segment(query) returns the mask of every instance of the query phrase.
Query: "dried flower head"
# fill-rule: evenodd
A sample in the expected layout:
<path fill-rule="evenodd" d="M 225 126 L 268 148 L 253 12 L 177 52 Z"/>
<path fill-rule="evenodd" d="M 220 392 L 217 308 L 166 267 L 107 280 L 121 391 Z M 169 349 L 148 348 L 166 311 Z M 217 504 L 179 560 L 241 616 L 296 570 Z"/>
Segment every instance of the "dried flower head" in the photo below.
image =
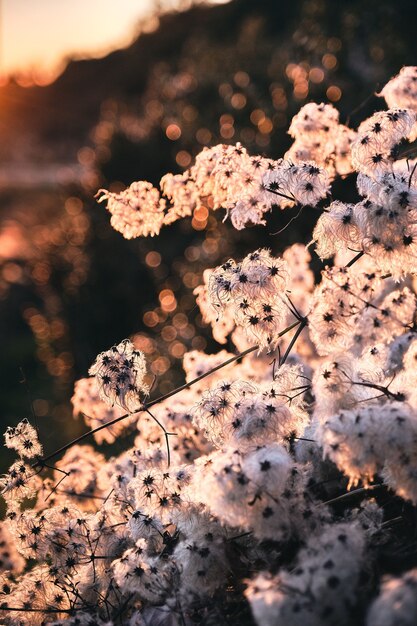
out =
<path fill-rule="evenodd" d="M 165 201 L 161 199 L 159 191 L 146 181 L 139 181 L 131 184 L 130 187 L 119 193 L 115 193 L 102 189 L 97 193 L 101 195 L 98 201 L 101 202 L 107 200 L 107 208 L 111 215 L 111 224 L 115 230 L 122 233 L 127 240 L 141 236 L 153 236 L 159 234 L 164 218 Z"/>
<path fill-rule="evenodd" d="M 29 458 L 33 458 L 42 454 L 42 446 L 38 439 L 38 434 L 35 428 L 29 423 L 27 419 L 23 419 L 16 427 L 8 427 L 4 435 L 6 447 L 16 450 L 21 457 Z"/>
<path fill-rule="evenodd" d="M 95 376 L 100 395 L 103 400 L 112 406 L 117 404 L 129 413 L 139 409 L 143 403 L 144 397 L 149 393 L 149 386 L 143 381 L 146 373 L 146 361 L 143 352 L 136 350 L 130 340 L 126 339 L 106 351 L 99 354 L 89 370 L 89 374 Z"/>

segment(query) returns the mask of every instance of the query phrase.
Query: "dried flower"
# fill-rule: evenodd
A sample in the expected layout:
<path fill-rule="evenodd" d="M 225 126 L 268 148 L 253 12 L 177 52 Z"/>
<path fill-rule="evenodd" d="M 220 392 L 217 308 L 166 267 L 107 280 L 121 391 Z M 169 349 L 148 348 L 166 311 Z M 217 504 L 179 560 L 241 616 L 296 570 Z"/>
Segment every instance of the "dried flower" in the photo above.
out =
<path fill-rule="evenodd" d="M 106 351 L 99 354 L 89 370 L 89 374 L 95 376 L 100 395 L 103 400 L 112 406 L 116 404 L 128 412 L 134 412 L 140 409 L 145 397 L 149 391 L 149 386 L 143 381 L 146 373 L 146 361 L 143 352 L 136 350 L 130 340 L 126 339 Z"/>

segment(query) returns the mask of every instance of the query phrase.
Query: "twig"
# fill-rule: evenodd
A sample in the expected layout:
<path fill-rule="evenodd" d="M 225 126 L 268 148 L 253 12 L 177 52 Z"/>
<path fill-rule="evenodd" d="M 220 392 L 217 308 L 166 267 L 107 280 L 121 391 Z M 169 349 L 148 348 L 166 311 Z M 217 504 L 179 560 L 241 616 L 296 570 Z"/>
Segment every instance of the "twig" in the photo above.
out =
<path fill-rule="evenodd" d="M 362 102 L 349 113 L 346 119 L 345 125 L 349 127 L 350 119 L 353 115 L 361 110 L 371 99 L 373 97 L 376 95 L 374 91 L 366 97 Z M 376 86 L 376 92 L 379 88 L 379 84 L 378 83 Z"/>
<path fill-rule="evenodd" d="M 32 395 L 30 390 L 28 381 L 24 370 L 23 367 L 19 367 L 22 376 L 22 380 L 18 381 L 25 386 L 26 391 L 32 416 L 34 421 L 35 427 L 37 432 L 39 432 L 37 420 L 37 416 L 35 412 Z"/>
<path fill-rule="evenodd" d="M 409 177 L 408 185 L 409 189 L 411 186 L 412 178 L 417 167 L 417 162 L 416 162 L 413 167 Z"/>
<path fill-rule="evenodd" d="M 253 531 L 248 531 L 233 537 L 228 538 L 227 541 L 234 541 L 244 537 L 249 536 L 253 534 Z"/>
<path fill-rule="evenodd" d="M 379 484 L 365 487 L 350 491 L 337 497 L 327 501 L 319 503 L 318 506 L 325 504 L 332 504 L 341 501 L 346 500 L 359 495 L 363 495 L 377 490 L 382 488 L 385 489 L 387 485 L 383 484 Z"/>
<path fill-rule="evenodd" d="M 350 267 L 366 253 L 364 251 L 360 251 L 357 255 L 350 260 L 345 266 L 346 268 Z"/>
<path fill-rule="evenodd" d="M 316 440 L 311 439 L 302 437 L 298 437 L 294 436 L 295 437 L 291 437 L 295 440 L 310 442 L 315 443 L 318 445 L 319 445 Z"/>
<path fill-rule="evenodd" d="M 308 322 L 306 318 L 302 318 L 302 319 L 299 323 L 299 325 L 286 351 L 280 361 L 280 367 L 284 364 L 288 357 L 291 351 L 299 337 L 304 328 L 306 327 Z"/>
<path fill-rule="evenodd" d="M 391 525 L 396 524 L 402 522 L 404 522 L 404 520 L 403 516 L 400 516 L 387 520 L 381 524 L 381 528 L 386 528 L 390 526 Z"/>
<path fill-rule="evenodd" d="M 170 465 L 170 459 L 171 461 L 170 453 L 169 440 L 169 436 L 174 436 L 177 434 L 175 433 L 171 433 L 167 431 L 163 425 L 151 412 L 148 408 L 144 409 L 163 431 L 164 433 L 166 443 L 167 451 L 167 458 L 168 468 Z"/>
<path fill-rule="evenodd" d="M 300 215 L 304 207 L 304 205 L 301 205 L 299 210 L 296 215 L 291 218 L 284 227 L 277 231 L 273 233 L 270 233 L 271 236 L 274 236 L 280 234 L 286 230 L 294 220 L 296 220 Z"/>
<path fill-rule="evenodd" d="M 282 197 L 293 202 L 297 202 L 297 201 L 295 197 L 292 197 L 277 191 L 270 188 L 266 188 L 267 191 L 274 194 Z"/>

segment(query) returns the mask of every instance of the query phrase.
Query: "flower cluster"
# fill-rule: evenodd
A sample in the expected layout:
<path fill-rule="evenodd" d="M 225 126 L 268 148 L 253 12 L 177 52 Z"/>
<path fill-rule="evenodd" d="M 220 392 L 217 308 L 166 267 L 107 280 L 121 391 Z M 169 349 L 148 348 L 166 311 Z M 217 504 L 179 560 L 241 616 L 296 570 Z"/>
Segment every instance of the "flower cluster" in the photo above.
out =
<path fill-rule="evenodd" d="M 372 604 L 368 613 L 366 626 L 394 626 L 398 624 L 411 625 L 417 619 L 417 569 L 412 569 L 399 578 L 391 578 L 383 583 L 380 594 Z"/>
<path fill-rule="evenodd" d="M 201 295 L 200 289 L 198 303 L 202 309 L 204 318 L 208 321 L 213 319 L 213 312 L 217 311 L 217 318 L 225 314 L 226 320 L 224 328 L 230 328 L 230 322 L 239 327 L 243 327 L 250 343 L 257 343 L 262 348 L 267 347 L 273 350 L 279 339 L 279 333 L 288 317 L 289 309 L 285 301 L 285 295 L 290 283 L 289 264 L 283 259 L 273 257 L 268 250 L 261 249 L 251 253 L 239 263 L 231 259 L 210 273 L 208 277 L 207 294 Z M 206 312 L 210 306 L 212 312 Z"/>
<path fill-rule="evenodd" d="M 42 446 L 38 439 L 38 434 L 35 428 L 31 425 L 27 419 L 23 419 L 16 427 L 10 427 L 6 430 L 5 437 L 5 443 L 6 447 L 13 449 L 22 457 L 29 459 L 38 456 L 42 455 Z"/>
<path fill-rule="evenodd" d="M 350 624 L 353 617 L 352 613 L 357 601 L 357 596 L 361 567 L 366 551 L 366 536 L 360 525 L 355 523 L 345 524 L 341 523 L 323 527 L 321 535 L 311 537 L 306 547 L 300 551 L 296 566 L 290 571 L 283 571 L 276 577 L 267 577 L 261 574 L 249 583 L 246 595 L 251 605 L 257 624 L 264 626 L 273 626 L 278 623 L 299 625 L 306 624 L 317 626 L 324 624 Z"/>
<path fill-rule="evenodd" d="M 416 259 L 417 231 L 417 187 L 411 173 L 402 169 L 395 172 L 386 172 L 373 177 L 360 173 L 357 180 L 358 191 L 365 198 L 357 204 L 347 204 L 337 201 L 333 202 L 319 219 L 313 233 L 313 238 L 316 243 L 318 255 L 322 258 L 327 258 L 347 249 L 364 251 L 373 259 L 375 266 L 385 273 L 391 273 L 396 280 L 417 271 Z"/>
<path fill-rule="evenodd" d="M 265 224 L 264 215 L 276 207 L 282 208 L 296 204 L 314 206 L 328 194 L 330 181 L 327 170 L 308 160 L 273 160 L 262 157 L 251 157 L 240 143 L 233 146 L 220 144 L 211 148 L 206 148 L 197 156 L 194 166 L 179 175 L 166 174 L 160 181 L 161 192 L 145 181 L 135 182 L 119 194 L 101 189 L 99 201 L 107 200 L 107 207 L 112 216 L 110 224 L 127 239 L 158 234 L 163 225 L 168 225 L 181 218 L 192 215 L 194 209 L 204 205 L 214 210 L 225 208 L 235 229 L 241 230 L 249 225 Z"/>
<path fill-rule="evenodd" d="M 111 224 L 115 230 L 122 233 L 127 240 L 141 236 L 153 236 L 159 233 L 161 227 L 164 221 L 164 215 L 165 201 L 161 199 L 159 191 L 146 181 L 133 182 L 127 189 L 119 193 L 114 193 L 103 189 L 98 192 L 100 195 L 99 202 L 107 201 L 107 208 L 111 215 Z"/>
<path fill-rule="evenodd" d="M 324 452 L 349 476 L 350 484 L 354 486 L 361 480 L 366 483 L 374 478 L 377 473 L 383 476 L 387 485 L 405 499 L 417 501 L 417 491 L 415 481 L 417 466 L 416 450 L 417 434 L 417 419 L 414 411 L 406 404 L 391 402 L 384 406 L 370 404 L 360 409 L 342 411 L 328 419 L 322 426 L 321 436 Z"/>
<path fill-rule="evenodd" d="M 143 381 L 146 373 L 146 363 L 144 354 L 140 351 L 136 350 L 130 340 L 124 340 L 107 351 L 100 353 L 89 370 L 89 374 L 95 377 L 96 384 L 101 398 L 112 406 L 116 404 L 126 411 L 133 412 L 139 409 L 149 391 L 149 386 Z"/>
<path fill-rule="evenodd" d="M 300 395 L 296 398 L 296 390 L 302 382 L 300 367 L 283 366 L 278 376 L 273 382 L 259 385 L 242 381 L 222 382 L 205 392 L 195 409 L 194 421 L 197 426 L 204 430 L 207 438 L 220 445 L 231 445 L 243 450 L 249 446 L 261 445 L 271 440 L 284 442 L 292 435 L 301 435 L 307 423 L 307 414 L 303 409 L 303 399 Z"/>
<path fill-rule="evenodd" d="M 394 158 L 394 150 L 401 142 L 409 137 L 416 119 L 416 114 L 410 109 L 393 108 L 386 111 L 377 112 L 359 126 L 356 137 L 352 145 L 352 161 L 356 170 L 373 177 L 391 171 Z"/>
<path fill-rule="evenodd" d="M 417 108 L 416 104 L 417 100 L 417 66 L 406 66 L 401 69 L 398 75 L 392 78 L 384 87 L 378 95 L 384 97 L 388 107 L 392 108 L 397 107 L 409 109 L 417 113 Z M 410 141 L 416 140 L 417 134 L 417 128 L 415 125 L 409 137 Z"/>
<path fill-rule="evenodd" d="M 216 451 L 207 457 L 199 459 L 191 489 L 193 496 L 208 508 L 223 524 L 253 532 L 255 536 L 261 540 L 268 539 L 283 542 L 299 538 L 306 535 L 320 525 L 326 517 L 326 510 L 318 508 L 307 488 L 308 477 L 300 466 L 294 463 L 286 450 L 279 444 L 274 443 L 256 448 L 243 453 L 231 447 Z M 208 491 L 202 491 L 200 487 L 202 480 Z"/>
<path fill-rule="evenodd" d="M 319 354 L 324 355 L 342 351 L 349 347 L 361 352 L 369 342 L 374 344 L 387 341 L 404 333 L 406 329 L 412 327 L 416 305 L 416 298 L 408 287 L 393 290 L 391 285 L 384 281 L 380 272 L 335 266 L 324 270 L 322 274 L 322 282 L 316 287 L 311 300 L 311 312 L 309 316 L 310 335 Z"/>
<path fill-rule="evenodd" d="M 94 439 L 99 445 L 103 442 L 112 443 L 123 433 L 130 428 L 131 424 L 135 424 L 136 421 L 134 417 L 108 425 L 108 423 L 123 415 L 124 411 L 120 406 L 111 406 L 102 400 L 99 392 L 99 388 L 94 377 L 80 379 L 75 383 L 74 392 L 72 399 L 74 417 L 83 416 L 87 426 L 93 430 L 101 426 L 107 426 L 94 433 Z"/>
<path fill-rule="evenodd" d="M 324 168 L 332 178 L 336 175 L 348 175 L 353 169 L 351 158 L 351 146 L 356 136 L 356 132 L 348 127 L 339 123 L 339 112 L 330 104 L 317 104 L 312 102 L 303 106 L 293 118 L 288 132 L 294 139 L 294 143 L 286 154 L 286 158 L 297 162 L 302 161 L 314 162 Z"/>

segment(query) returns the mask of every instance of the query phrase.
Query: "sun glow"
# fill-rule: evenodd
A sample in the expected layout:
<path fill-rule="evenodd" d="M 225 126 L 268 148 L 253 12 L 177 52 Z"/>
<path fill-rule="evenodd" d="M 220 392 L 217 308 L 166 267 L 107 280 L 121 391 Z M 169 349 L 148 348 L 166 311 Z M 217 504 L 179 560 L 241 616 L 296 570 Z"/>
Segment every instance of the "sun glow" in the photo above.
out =
<path fill-rule="evenodd" d="M 162 10 L 185 9 L 199 0 L 125 0 L 82 0 L 38 0 L 31 2 L 24 0 L 0 0 L 0 85 L 7 83 L 7 76 L 14 75 L 18 83 L 24 87 L 50 84 L 65 68 L 69 59 L 80 59 L 104 56 L 114 49 L 119 49 L 129 45 L 139 31 L 148 32 L 156 29 L 159 23 L 157 12 Z M 230 0 L 210 0 L 214 4 L 226 3 Z"/>
<path fill-rule="evenodd" d="M 139 20 L 145 20 L 151 13 L 154 4 L 152 0 L 120 0 L 116 3 L 111 0 L 66 0 L 37 0 L 31 4 L 24 0 L 3 0 L 1 19 L 1 46 L 0 69 L 3 74 L 19 74 L 19 84 L 26 86 L 33 83 L 46 84 L 52 81 L 64 68 L 69 58 L 87 58 L 93 56 L 103 56 L 113 49 L 127 46 L 132 40 L 138 30 Z"/>

